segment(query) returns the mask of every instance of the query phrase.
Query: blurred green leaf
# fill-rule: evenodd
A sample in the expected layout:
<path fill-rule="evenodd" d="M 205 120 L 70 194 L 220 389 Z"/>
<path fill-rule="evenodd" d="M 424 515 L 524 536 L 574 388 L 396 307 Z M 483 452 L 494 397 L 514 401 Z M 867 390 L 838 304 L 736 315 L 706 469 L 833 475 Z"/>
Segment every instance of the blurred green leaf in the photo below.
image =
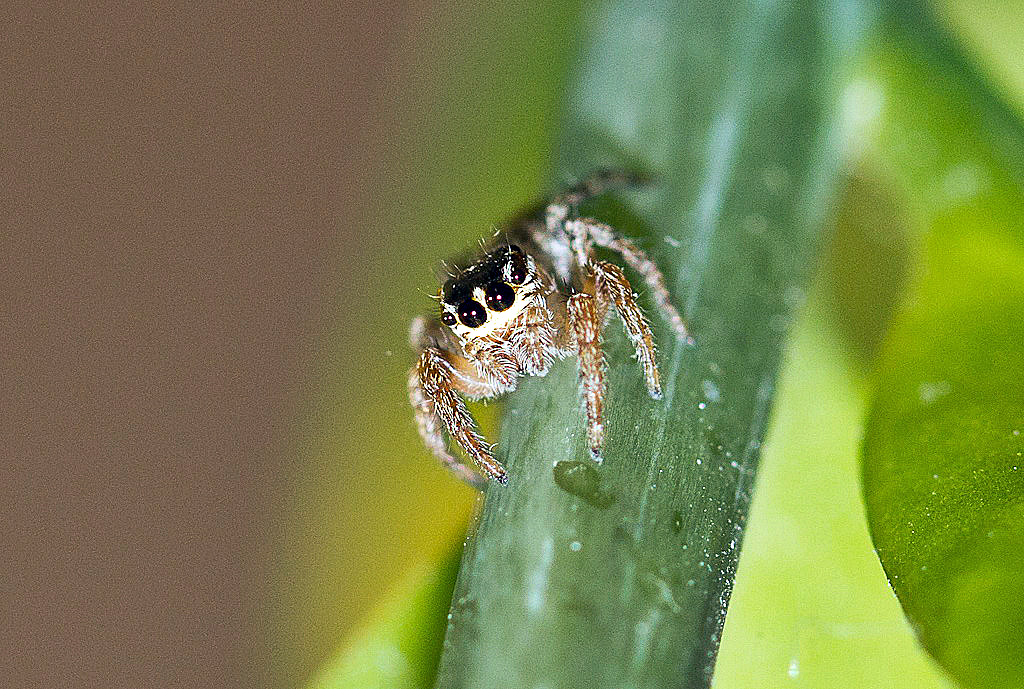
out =
<path fill-rule="evenodd" d="M 857 356 L 854 364 L 865 370 L 874 362 L 892 319 L 902 300 L 917 257 L 916 237 L 908 225 L 907 214 L 893 192 L 871 176 L 869 170 L 862 169 L 846 180 L 843 200 L 831 229 L 831 240 L 823 261 L 826 273 L 823 277 L 823 317 L 843 338 L 843 343 Z M 862 417 L 858 416 L 850 421 L 856 423 Z"/>
<path fill-rule="evenodd" d="M 1019 582 L 1024 578 L 1024 344 L 1024 252 L 1016 246 L 967 239 L 961 246 L 946 245 L 942 263 L 935 255 L 929 266 L 929 280 L 918 290 L 916 303 L 892 334 L 879 374 L 880 387 L 872 408 L 864 444 L 864 477 L 867 506 L 876 547 L 894 589 L 928 649 L 968 686 L 1024 687 L 1024 600 Z"/>
<path fill-rule="evenodd" d="M 1024 324 L 1024 127 L 961 56 L 952 38 L 915 5 L 902 4 L 892 13 L 870 70 L 885 103 L 873 156 L 904 196 L 916 222 L 925 230 L 922 270 L 885 346 L 863 446 L 865 496 L 872 534 L 880 558 L 900 601 L 927 649 L 966 687 L 1024 687 L 1024 599 L 1019 582 L 1024 578 Z"/>
<path fill-rule="evenodd" d="M 1024 13 L 1024 3 L 1004 0 L 933 0 L 934 5 L 954 30 L 957 36 L 985 74 L 990 87 L 1004 97 L 1019 113 L 1024 114 L 1024 50 L 1020 49 L 1024 41 L 1024 24 L 1021 20 Z"/>
<path fill-rule="evenodd" d="M 562 362 L 544 379 L 527 379 L 506 404 L 499 454 L 510 470 L 509 486 L 489 488 L 484 510 L 464 556 L 437 687 L 705 687 L 710 681 L 773 392 L 781 347 L 795 309 L 802 303 L 839 154 L 831 125 L 838 65 L 861 28 L 856 2 L 645 2 L 620 0 L 596 5 L 584 29 L 585 45 L 569 86 L 569 110 L 559 148 L 558 177 L 566 180 L 600 166 L 625 165 L 651 171 L 658 182 L 646 191 L 593 211 L 643 242 L 666 273 L 670 289 L 695 330 L 697 347 L 678 344 L 651 308 L 658 330 L 666 398 L 650 400 L 627 341 L 613 322 L 606 331 L 609 365 L 608 441 L 603 466 L 591 465 L 584 446 L 575 361 Z M 575 471 L 593 474 L 580 483 L 564 480 Z"/>
<path fill-rule="evenodd" d="M 859 175 L 847 185 L 831 230 L 835 238 L 784 356 L 776 409 L 765 443 L 757 489 L 714 679 L 716 689 L 785 689 L 793 687 L 879 689 L 935 689 L 951 686 L 932 660 L 923 652 L 888 585 L 871 545 L 860 488 L 860 436 L 869 387 L 864 362 L 885 325 L 894 296 L 903 280 L 897 266 L 907 259 L 899 211 L 884 192 Z"/>

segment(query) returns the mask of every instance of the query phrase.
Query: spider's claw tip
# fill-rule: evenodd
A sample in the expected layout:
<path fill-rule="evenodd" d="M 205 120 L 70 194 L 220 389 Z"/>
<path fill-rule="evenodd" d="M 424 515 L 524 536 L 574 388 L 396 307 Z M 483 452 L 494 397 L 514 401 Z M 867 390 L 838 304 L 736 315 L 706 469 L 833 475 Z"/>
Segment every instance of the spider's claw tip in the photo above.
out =
<path fill-rule="evenodd" d="M 660 387 L 655 389 L 649 389 L 648 391 L 651 398 L 655 400 L 661 400 L 664 396 Z"/>

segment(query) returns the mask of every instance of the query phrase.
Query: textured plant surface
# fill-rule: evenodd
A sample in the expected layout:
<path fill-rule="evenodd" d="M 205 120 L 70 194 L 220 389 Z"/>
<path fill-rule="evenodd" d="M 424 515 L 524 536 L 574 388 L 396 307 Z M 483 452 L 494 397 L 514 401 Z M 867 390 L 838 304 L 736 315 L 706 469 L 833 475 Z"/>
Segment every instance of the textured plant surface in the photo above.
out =
<path fill-rule="evenodd" d="M 571 76 L 568 113 L 559 144 L 558 177 L 567 178 L 597 166 L 623 164 L 651 171 L 656 183 L 641 195 L 591 211 L 642 240 L 666 274 L 669 287 L 699 342 L 694 348 L 673 340 L 668 328 L 658 327 L 665 399 L 650 400 L 624 338 L 613 324 L 607 330 L 609 396 L 605 461 L 599 468 L 589 460 L 584 446 L 575 362 L 564 362 L 543 379 L 528 379 L 506 404 L 499 451 L 511 474 L 507 488 L 490 488 L 464 556 L 436 686 L 441 687 L 702 687 L 710 682 L 774 389 L 781 347 L 795 310 L 804 300 L 838 152 L 830 119 L 835 59 L 842 48 L 821 3 L 640 2 L 615 0 L 594 7 L 586 20 L 580 61 Z"/>

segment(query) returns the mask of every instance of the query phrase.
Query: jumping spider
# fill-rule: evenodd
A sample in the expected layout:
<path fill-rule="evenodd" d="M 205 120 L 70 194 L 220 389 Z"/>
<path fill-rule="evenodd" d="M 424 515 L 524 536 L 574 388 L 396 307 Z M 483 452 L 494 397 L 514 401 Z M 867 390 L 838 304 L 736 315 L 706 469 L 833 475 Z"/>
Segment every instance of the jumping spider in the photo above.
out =
<path fill-rule="evenodd" d="M 421 437 L 437 457 L 455 473 L 474 486 L 484 483 L 480 475 L 450 453 L 442 433 L 446 432 L 492 480 L 507 484 L 506 470 L 493 456 L 489 446 L 479 433 L 461 395 L 473 400 L 497 396 L 515 389 L 520 375 L 545 376 L 554 360 L 577 355 L 590 450 L 597 461 L 604 440 L 605 360 L 600 338 L 610 306 L 614 307 L 635 347 L 651 398 L 662 397 L 653 333 L 620 266 L 595 258 L 594 244 L 617 252 L 645 281 L 661 313 L 681 339 L 691 342 L 684 322 L 671 303 L 661 272 L 642 250 L 607 225 L 593 219 L 577 217 L 577 208 L 583 201 L 610 190 L 639 186 L 639 177 L 619 171 L 600 171 L 552 200 L 549 204 L 512 222 L 476 259 L 466 263 L 443 284 L 439 294 L 440 312 L 436 318 L 417 317 L 412 324 L 409 341 L 420 357 L 409 373 L 409 393 Z"/>

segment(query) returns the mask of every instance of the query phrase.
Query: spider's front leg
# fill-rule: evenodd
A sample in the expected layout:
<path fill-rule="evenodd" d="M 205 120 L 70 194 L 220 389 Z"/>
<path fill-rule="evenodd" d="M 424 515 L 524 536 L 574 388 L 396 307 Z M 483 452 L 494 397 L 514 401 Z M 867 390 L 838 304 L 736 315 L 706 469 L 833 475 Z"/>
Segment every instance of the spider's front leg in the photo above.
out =
<path fill-rule="evenodd" d="M 493 383 L 478 377 L 467 359 L 449 350 L 443 339 L 436 334 L 440 331 L 436 324 L 421 318 L 414 321 L 411 336 L 412 344 L 421 351 L 416 364 L 410 371 L 408 381 L 409 395 L 421 437 L 438 459 L 454 473 L 471 485 L 481 488 L 484 484 L 482 477 L 449 452 L 442 431 L 442 426 L 490 478 L 503 484 L 507 482 L 506 470 L 493 456 L 487 443 L 478 432 L 474 421 L 460 393 L 473 398 L 491 397 L 499 393 Z"/>
<path fill-rule="evenodd" d="M 466 389 L 483 388 L 482 381 L 466 380 L 464 376 L 459 374 L 441 351 L 430 348 L 423 351 L 410 376 L 410 398 L 415 409 L 420 430 L 425 442 L 447 466 L 474 485 L 479 485 L 478 477 L 466 478 L 467 468 L 448 453 L 435 420 L 439 419 L 452 439 L 461 446 L 489 477 L 503 484 L 507 483 L 506 469 L 493 457 L 487 444 L 477 430 L 473 419 L 459 392 Z"/>
<path fill-rule="evenodd" d="M 437 395 L 431 396 L 424 389 L 424 371 L 434 364 L 428 361 L 421 361 L 410 370 L 408 380 L 410 402 L 413 407 L 419 433 L 424 443 L 441 463 L 466 483 L 481 489 L 487 483 L 479 474 L 449 452 L 442 431 L 442 424 L 439 415 L 435 410 L 437 403 Z M 449 412 L 449 416 L 459 418 L 459 413 L 457 409 Z M 470 433 L 473 433 L 471 420 L 469 420 Z M 463 424 L 467 421 L 463 418 Z"/>

